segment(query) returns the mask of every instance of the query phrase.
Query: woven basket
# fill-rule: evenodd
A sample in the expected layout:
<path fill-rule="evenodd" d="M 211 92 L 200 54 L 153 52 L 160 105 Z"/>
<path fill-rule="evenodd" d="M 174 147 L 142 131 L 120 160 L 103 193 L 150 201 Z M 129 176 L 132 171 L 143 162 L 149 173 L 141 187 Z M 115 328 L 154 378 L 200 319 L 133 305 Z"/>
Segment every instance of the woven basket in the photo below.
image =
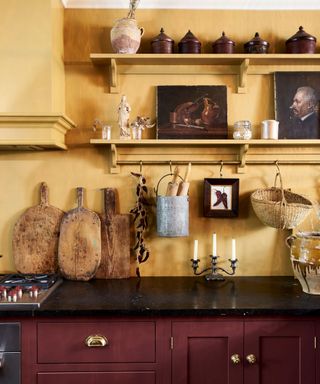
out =
<path fill-rule="evenodd" d="M 282 184 L 282 180 L 280 172 L 277 172 L 275 180 L 275 186 L 270 188 L 262 189 L 257 190 L 251 194 L 251 202 L 255 213 L 262 223 L 275 228 L 286 229 L 292 229 L 299 225 L 311 212 L 313 207 L 312 202 L 308 199 L 300 195 L 287 190 L 283 189 Z M 277 177 L 280 179 L 280 188 L 276 187 Z"/>

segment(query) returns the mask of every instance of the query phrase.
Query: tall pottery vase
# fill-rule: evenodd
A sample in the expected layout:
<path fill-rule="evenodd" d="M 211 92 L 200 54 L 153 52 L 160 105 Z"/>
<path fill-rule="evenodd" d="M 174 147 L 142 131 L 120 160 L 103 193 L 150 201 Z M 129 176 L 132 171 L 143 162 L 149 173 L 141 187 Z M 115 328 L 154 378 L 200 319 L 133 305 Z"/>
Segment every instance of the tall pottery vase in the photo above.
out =
<path fill-rule="evenodd" d="M 111 30 L 111 42 L 113 50 L 117 53 L 129 54 L 133 54 L 137 52 L 139 48 L 141 40 L 141 36 L 144 34 L 144 29 L 138 27 L 136 19 L 132 18 L 123 18 L 116 21 L 114 26 Z"/>

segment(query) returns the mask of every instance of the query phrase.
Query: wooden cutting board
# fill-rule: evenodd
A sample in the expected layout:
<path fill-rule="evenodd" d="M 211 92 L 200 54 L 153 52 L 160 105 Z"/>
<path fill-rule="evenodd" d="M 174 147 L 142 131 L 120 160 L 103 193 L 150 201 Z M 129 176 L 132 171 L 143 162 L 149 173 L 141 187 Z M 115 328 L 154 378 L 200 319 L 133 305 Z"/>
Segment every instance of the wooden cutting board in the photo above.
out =
<path fill-rule="evenodd" d="M 12 243 L 14 264 L 18 272 L 23 273 L 53 273 L 57 271 L 58 265 L 58 244 L 60 225 L 64 212 L 58 208 L 49 205 L 48 198 L 48 185 L 43 181 L 40 186 L 40 204 L 26 210 L 20 217 L 14 226 Z"/>
<path fill-rule="evenodd" d="M 58 261 L 60 270 L 62 274 L 66 279 L 75 280 L 81 280 L 86 281 L 91 279 L 95 274 L 99 266 L 101 258 L 101 226 L 99 216 L 94 212 L 83 207 L 83 193 L 84 189 L 81 187 L 77 187 L 77 196 L 78 204 L 77 208 L 70 210 L 63 216 L 60 228 L 60 235 L 58 253 Z"/>
<path fill-rule="evenodd" d="M 131 215 L 127 214 L 116 214 L 116 190 L 111 188 L 103 188 L 104 204 L 104 212 L 100 215 L 101 223 L 101 264 L 96 274 L 96 278 L 126 278 L 130 277 L 130 231 Z"/>

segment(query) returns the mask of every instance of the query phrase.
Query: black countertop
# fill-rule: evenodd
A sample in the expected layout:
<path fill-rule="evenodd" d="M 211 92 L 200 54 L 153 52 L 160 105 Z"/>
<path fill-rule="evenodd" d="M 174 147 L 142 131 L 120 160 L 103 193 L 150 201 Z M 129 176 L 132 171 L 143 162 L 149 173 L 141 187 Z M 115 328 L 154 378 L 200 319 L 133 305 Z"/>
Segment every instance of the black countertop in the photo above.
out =
<path fill-rule="evenodd" d="M 133 278 L 121 280 L 93 280 L 89 282 L 80 282 L 64 281 L 37 310 L 31 313 L 36 316 L 72 316 L 76 315 L 95 316 L 111 316 L 125 315 L 132 316 L 244 316 L 275 315 L 306 316 L 320 316 L 320 295 L 310 295 L 302 292 L 299 282 L 292 277 L 241 277 L 229 278 L 222 282 L 208 282 L 202 277 L 144 277 L 140 279 Z"/>

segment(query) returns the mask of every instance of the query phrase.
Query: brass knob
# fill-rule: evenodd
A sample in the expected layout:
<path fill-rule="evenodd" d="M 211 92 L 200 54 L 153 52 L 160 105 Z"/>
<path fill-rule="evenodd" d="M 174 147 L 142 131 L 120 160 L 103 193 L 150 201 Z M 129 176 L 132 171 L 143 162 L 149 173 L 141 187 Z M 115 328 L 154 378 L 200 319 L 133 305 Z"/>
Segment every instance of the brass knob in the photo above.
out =
<path fill-rule="evenodd" d="M 249 364 L 255 364 L 257 360 L 255 355 L 254 354 L 250 354 L 246 356 L 246 359 Z"/>
<path fill-rule="evenodd" d="M 239 354 L 233 354 L 230 358 L 233 364 L 239 364 L 241 361 Z"/>
<path fill-rule="evenodd" d="M 108 340 L 105 336 L 99 335 L 91 335 L 87 337 L 85 341 L 86 346 L 91 347 L 103 347 L 108 346 Z"/>

